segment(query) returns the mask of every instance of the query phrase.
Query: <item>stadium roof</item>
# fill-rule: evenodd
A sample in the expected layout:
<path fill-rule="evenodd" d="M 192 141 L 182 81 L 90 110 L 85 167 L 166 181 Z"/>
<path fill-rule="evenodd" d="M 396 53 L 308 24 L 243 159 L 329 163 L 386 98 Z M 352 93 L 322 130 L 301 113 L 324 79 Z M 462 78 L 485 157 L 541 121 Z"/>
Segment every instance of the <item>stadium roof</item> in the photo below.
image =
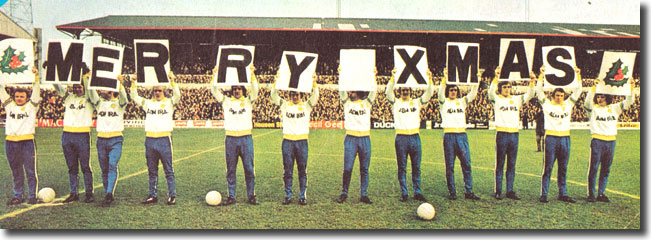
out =
<path fill-rule="evenodd" d="M 8 16 L 4 13 L 0 11 L 0 40 L 8 38 L 22 38 L 31 39 L 35 40 L 35 38 L 26 30 L 20 26 Z"/>
<path fill-rule="evenodd" d="M 541 36 L 599 37 L 616 38 L 640 38 L 640 25 L 607 25 L 585 24 L 549 23 L 495 22 L 481 21 L 431 20 L 379 19 L 333 18 L 290 18 L 268 17 L 211 17 L 189 16 L 118 16 L 110 15 L 108 16 L 57 26 L 58 30 L 78 35 L 87 28 L 100 33 L 104 30 L 140 30 L 144 29 L 159 30 L 230 30 L 273 31 L 342 31 L 365 32 L 384 32 L 439 33 L 470 34 L 528 35 Z"/>

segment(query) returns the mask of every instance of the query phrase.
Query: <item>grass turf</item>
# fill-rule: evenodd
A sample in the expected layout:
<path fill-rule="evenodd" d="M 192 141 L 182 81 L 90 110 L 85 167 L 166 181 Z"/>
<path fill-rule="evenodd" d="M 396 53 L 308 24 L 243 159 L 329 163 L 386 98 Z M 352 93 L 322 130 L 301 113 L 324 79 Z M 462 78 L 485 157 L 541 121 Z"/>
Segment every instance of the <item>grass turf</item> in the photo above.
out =
<path fill-rule="evenodd" d="M 455 201 L 448 201 L 442 145 L 442 130 L 422 130 L 423 158 L 421 166 L 422 189 L 425 196 L 436 207 L 436 218 L 431 221 L 420 221 L 415 213 L 420 201 L 399 202 L 399 188 L 395 155 L 393 130 L 371 130 L 372 154 L 368 195 L 375 202 L 370 205 L 359 202 L 359 164 L 356 159 L 347 203 L 339 204 L 333 201 L 340 195 L 343 164 L 343 130 L 311 130 L 309 143 L 307 207 L 296 204 L 280 205 L 284 197 L 281 149 L 282 130 L 276 129 L 257 129 L 253 131 L 255 153 L 256 191 L 260 205 L 254 206 L 246 204 L 245 183 L 241 161 L 238 165 L 237 180 L 237 201 L 236 205 L 211 207 L 204 203 L 205 194 L 212 189 L 227 195 L 224 154 L 224 130 L 176 129 L 173 135 L 176 183 L 177 187 L 177 205 L 171 206 L 165 205 L 167 186 L 161 165 L 159 169 L 159 203 L 143 207 L 140 202 L 148 194 L 148 178 L 144 150 L 144 130 L 126 128 L 115 201 L 111 207 L 102 207 L 103 191 L 95 146 L 95 132 L 92 138 L 91 160 L 97 201 L 93 203 L 74 202 L 69 204 L 58 204 L 69 192 L 67 168 L 62 154 L 60 142 L 61 128 L 37 128 L 37 148 L 39 188 L 52 187 L 57 193 L 57 202 L 50 204 L 3 206 L 0 210 L 0 227 L 4 229 L 313 229 L 640 229 L 640 131 L 619 130 L 614 162 L 611 169 L 607 193 L 612 203 L 587 203 L 586 198 L 590 135 L 588 130 L 573 130 L 570 160 L 568 167 L 568 195 L 579 201 L 573 204 L 557 201 L 556 166 L 550 184 L 549 204 L 542 204 L 537 201 L 540 191 L 540 177 L 542 170 L 542 153 L 536 152 L 535 134 L 533 130 L 521 131 L 515 183 L 515 190 L 523 200 L 517 201 L 506 199 L 500 201 L 493 199 L 494 179 L 494 130 L 469 130 L 468 135 L 472 160 L 473 180 L 473 191 L 481 197 L 481 201 L 463 200 L 463 179 L 459 162 L 454 165 L 457 193 L 461 198 Z M 0 184 L 1 196 L 8 200 L 12 195 L 12 178 L 4 151 L 1 146 Z M 294 196 L 298 195 L 298 174 L 294 172 Z M 407 163 L 407 182 L 411 182 L 411 166 Z M 80 173 L 80 191 L 84 189 Z"/>

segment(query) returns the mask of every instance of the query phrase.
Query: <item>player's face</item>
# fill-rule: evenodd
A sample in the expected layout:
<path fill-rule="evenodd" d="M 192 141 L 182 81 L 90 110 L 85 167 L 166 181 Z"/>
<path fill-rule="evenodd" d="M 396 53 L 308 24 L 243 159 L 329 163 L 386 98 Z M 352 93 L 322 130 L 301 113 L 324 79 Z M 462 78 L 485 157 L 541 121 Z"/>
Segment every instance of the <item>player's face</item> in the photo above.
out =
<path fill-rule="evenodd" d="M 453 100 L 457 98 L 459 93 L 459 91 L 458 87 L 454 87 L 449 89 L 449 93 L 448 97 Z"/>
<path fill-rule="evenodd" d="M 596 100 L 600 107 L 601 105 L 602 107 L 607 105 L 606 96 L 602 94 L 597 94 L 596 96 Z"/>
<path fill-rule="evenodd" d="M 156 100 L 161 100 L 164 96 L 164 88 L 161 86 L 155 86 L 153 90 L 154 94 L 153 95 Z"/>
<path fill-rule="evenodd" d="M 241 86 L 233 86 L 232 89 L 232 93 L 234 98 L 238 99 L 242 97 L 243 93 L 242 88 Z"/>
<path fill-rule="evenodd" d="M 410 88 L 402 87 L 404 88 L 400 88 L 399 91 L 401 99 L 404 101 L 408 100 L 411 94 L 411 90 Z"/>
<path fill-rule="evenodd" d="M 300 94 L 296 92 L 293 91 L 289 93 L 290 97 L 290 98 L 294 104 L 298 104 L 300 100 Z"/>
<path fill-rule="evenodd" d="M 351 101 L 355 101 L 359 99 L 357 98 L 360 96 L 358 96 L 356 91 L 350 91 L 349 90 L 348 95 Z"/>
<path fill-rule="evenodd" d="M 565 98 L 565 93 L 561 92 L 555 92 L 553 98 L 554 102 L 557 104 L 558 104 L 562 103 Z"/>
<path fill-rule="evenodd" d="M 113 95 L 112 92 L 105 90 L 98 90 L 100 96 L 105 99 L 108 100 L 109 100 L 113 99 Z"/>
<path fill-rule="evenodd" d="M 84 95 L 85 92 L 83 86 L 79 84 L 74 84 L 73 87 L 73 94 L 74 94 L 79 97 Z"/>
<path fill-rule="evenodd" d="M 500 94 L 506 97 L 510 96 L 511 92 L 511 90 L 512 86 L 510 84 L 507 84 L 503 85 L 500 91 Z"/>
<path fill-rule="evenodd" d="M 14 100 L 17 105 L 24 105 L 27 101 L 27 94 L 24 92 L 16 92 L 14 95 Z"/>

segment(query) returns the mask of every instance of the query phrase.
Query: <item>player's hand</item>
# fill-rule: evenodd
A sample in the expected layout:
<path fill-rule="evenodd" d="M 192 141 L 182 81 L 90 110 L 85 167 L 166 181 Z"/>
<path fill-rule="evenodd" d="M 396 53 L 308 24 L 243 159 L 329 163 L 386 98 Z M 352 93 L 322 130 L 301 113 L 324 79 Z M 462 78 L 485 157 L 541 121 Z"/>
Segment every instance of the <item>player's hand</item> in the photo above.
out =
<path fill-rule="evenodd" d="M 545 66 L 541 66 L 540 69 L 540 73 L 542 76 L 545 71 Z"/>
<path fill-rule="evenodd" d="M 535 85 L 536 85 L 537 79 L 535 74 L 532 70 L 530 73 L 530 84 Z"/>
<path fill-rule="evenodd" d="M 497 67 L 495 70 L 495 76 L 499 77 L 501 73 L 501 67 Z"/>
<path fill-rule="evenodd" d="M 35 75 L 35 81 L 33 82 L 38 83 L 40 82 L 39 74 L 38 70 L 36 66 L 32 66 L 32 73 L 36 74 Z"/>

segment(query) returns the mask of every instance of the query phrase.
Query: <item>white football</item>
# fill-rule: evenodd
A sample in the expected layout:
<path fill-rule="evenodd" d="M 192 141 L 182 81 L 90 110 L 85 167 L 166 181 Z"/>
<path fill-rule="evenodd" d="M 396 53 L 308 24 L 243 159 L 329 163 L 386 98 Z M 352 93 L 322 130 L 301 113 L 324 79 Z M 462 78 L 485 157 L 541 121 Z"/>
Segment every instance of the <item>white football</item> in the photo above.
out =
<path fill-rule="evenodd" d="M 48 203 L 52 201 L 55 197 L 55 191 L 51 188 L 47 187 L 40 190 L 37 195 L 39 200 L 44 203 Z"/>
<path fill-rule="evenodd" d="M 418 207 L 417 212 L 418 215 L 421 219 L 426 220 L 432 220 L 435 215 L 435 208 L 429 203 L 423 203 Z"/>
<path fill-rule="evenodd" d="M 217 191 L 211 191 L 207 193 L 205 199 L 206 203 L 211 206 L 216 206 L 220 204 L 222 199 L 222 198 L 221 194 Z"/>

